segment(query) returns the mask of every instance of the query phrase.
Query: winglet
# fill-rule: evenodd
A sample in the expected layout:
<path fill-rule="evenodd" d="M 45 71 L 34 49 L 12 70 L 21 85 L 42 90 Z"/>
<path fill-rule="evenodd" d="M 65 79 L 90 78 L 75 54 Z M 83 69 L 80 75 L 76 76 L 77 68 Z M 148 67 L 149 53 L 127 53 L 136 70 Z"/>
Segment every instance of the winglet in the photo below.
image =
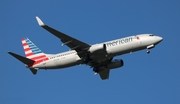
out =
<path fill-rule="evenodd" d="M 37 15 L 36 18 L 36 19 L 38 23 L 40 26 L 44 26 L 45 25 Z"/>

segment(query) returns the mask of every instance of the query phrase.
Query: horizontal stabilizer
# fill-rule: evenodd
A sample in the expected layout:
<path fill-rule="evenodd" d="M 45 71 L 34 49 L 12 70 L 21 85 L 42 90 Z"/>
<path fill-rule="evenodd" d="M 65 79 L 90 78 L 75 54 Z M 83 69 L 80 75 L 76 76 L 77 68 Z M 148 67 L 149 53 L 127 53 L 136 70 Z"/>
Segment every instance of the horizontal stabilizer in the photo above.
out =
<path fill-rule="evenodd" d="M 8 53 L 23 63 L 27 65 L 32 64 L 36 61 L 34 61 L 32 60 L 19 55 L 12 52 L 8 52 Z M 38 69 L 33 68 L 29 68 L 33 74 L 36 74 L 38 70 Z"/>
<path fill-rule="evenodd" d="M 27 65 L 29 64 L 33 64 L 35 61 L 32 60 L 19 55 L 12 52 L 8 52 L 8 53 L 23 63 Z"/>

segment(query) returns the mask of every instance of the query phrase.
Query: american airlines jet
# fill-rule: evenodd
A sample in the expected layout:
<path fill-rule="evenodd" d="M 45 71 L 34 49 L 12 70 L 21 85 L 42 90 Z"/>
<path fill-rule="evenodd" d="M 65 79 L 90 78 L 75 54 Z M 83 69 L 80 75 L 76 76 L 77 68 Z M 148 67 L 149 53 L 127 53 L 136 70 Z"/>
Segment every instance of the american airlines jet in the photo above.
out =
<path fill-rule="evenodd" d="M 124 63 L 122 59 L 112 59 L 116 56 L 125 54 L 145 49 L 148 54 L 150 53 L 150 49 L 154 48 L 155 46 L 163 40 L 163 38 L 159 36 L 156 36 L 152 34 L 138 34 L 140 35 L 126 37 L 101 43 L 92 45 L 88 44 L 74 38 L 56 30 L 49 26 L 44 24 L 40 19 L 39 17 L 36 17 L 37 21 L 40 26 L 48 31 L 54 35 L 62 41 L 62 46 L 67 45 L 71 50 L 69 51 L 56 54 L 46 54 L 41 51 L 34 43 L 27 38 L 22 38 L 22 43 L 26 57 L 21 56 L 12 52 L 7 52 L 11 55 L 20 61 L 25 64 L 26 67 L 30 69 L 33 74 L 36 74 L 39 69 L 43 69 L 47 70 L 65 68 L 81 64 L 85 64 L 90 66 L 96 74 L 99 74 L 102 80 L 108 79 L 109 77 L 110 70 L 113 69 L 123 67 Z"/>

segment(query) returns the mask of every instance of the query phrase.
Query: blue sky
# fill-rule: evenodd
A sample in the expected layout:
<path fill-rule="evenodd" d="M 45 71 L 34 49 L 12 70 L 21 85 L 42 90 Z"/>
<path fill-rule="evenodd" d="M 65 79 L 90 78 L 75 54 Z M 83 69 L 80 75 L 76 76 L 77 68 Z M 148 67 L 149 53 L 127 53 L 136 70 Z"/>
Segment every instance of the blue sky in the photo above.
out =
<path fill-rule="evenodd" d="M 21 104 L 48 104 L 50 103 L 73 104 L 71 103 L 80 104 L 84 103 L 89 104 L 110 104 L 108 103 L 117 104 L 180 104 L 180 74 L 179 59 L 180 19 L 180 2 L 177 0 L 115 0 L 111 1 L 107 0 L 56 0 L 50 1 L 38 0 L 21 0 L 15 1 L 11 0 L 1 0 L 0 3 L 0 21 L 1 25 L 0 31 L 1 35 L 0 42 L 1 54 L 0 77 L 0 104 L 10 104 L 14 103 Z M 135 35 L 143 33 L 152 33 L 163 37 L 165 39 L 151 51 L 148 55 L 145 50 L 116 57 L 118 59 L 123 59 L 125 63 L 124 67 L 111 71 L 110 79 L 105 81 L 101 80 L 97 74 L 95 77 L 90 67 L 83 65 L 57 70 L 48 71 L 40 70 L 37 75 L 33 75 L 24 65 L 6 53 L 8 51 L 12 51 L 21 55 L 24 55 L 23 49 L 21 43 L 21 37 L 27 37 L 33 41 L 44 53 L 56 53 L 69 50 L 69 48 L 65 46 L 62 47 L 60 40 L 40 27 L 38 25 L 35 19 L 35 16 L 39 16 L 44 22 L 58 30 L 89 44 L 93 44 L 127 36 Z"/>

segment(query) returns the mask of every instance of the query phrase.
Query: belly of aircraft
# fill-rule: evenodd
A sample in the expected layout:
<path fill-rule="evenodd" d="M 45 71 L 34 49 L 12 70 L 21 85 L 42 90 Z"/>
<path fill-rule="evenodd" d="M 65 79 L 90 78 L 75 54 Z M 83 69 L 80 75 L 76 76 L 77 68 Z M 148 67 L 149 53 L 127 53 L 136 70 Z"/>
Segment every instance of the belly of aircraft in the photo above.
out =
<path fill-rule="evenodd" d="M 65 57 L 63 58 L 55 61 L 55 63 L 57 68 L 64 68 L 69 67 L 80 64 L 81 62 L 79 61 L 81 60 L 76 57 Z"/>

